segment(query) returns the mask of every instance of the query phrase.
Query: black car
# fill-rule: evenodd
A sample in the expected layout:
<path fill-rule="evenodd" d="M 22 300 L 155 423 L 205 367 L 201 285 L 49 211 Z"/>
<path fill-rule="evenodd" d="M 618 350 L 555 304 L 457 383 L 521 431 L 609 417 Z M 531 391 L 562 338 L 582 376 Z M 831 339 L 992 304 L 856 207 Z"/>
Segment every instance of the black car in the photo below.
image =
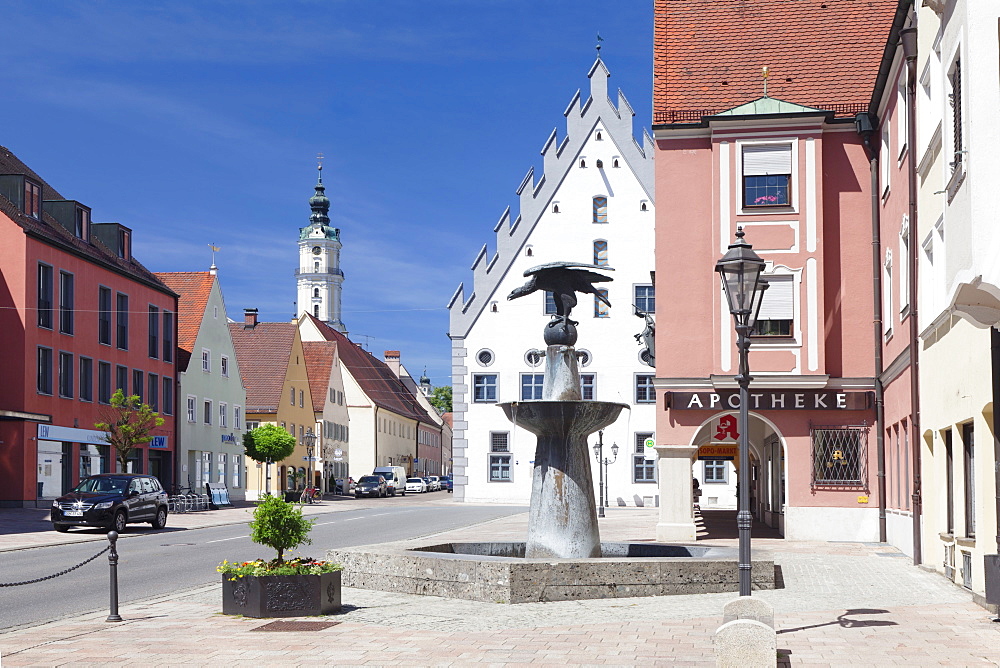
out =
<path fill-rule="evenodd" d="M 358 481 L 354 491 L 356 499 L 364 496 L 370 496 L 385 497 L 389 494 L 385 479 L 380 475 L 369 475 L 367 476 L 362 476 Z"/>
<path fill-rule="evenodd" d="M 157 478 L 149 475 L 127 474 L 99 474 L 84 479 L 69 493 L 53 501 L 50 518 L 56 531 L 65 532 L 73 526 L 110 528 L 122 534 L 128 523 L 150 522 L 155 529 L 164 528 L 167 520 L 167 494 Z"/>

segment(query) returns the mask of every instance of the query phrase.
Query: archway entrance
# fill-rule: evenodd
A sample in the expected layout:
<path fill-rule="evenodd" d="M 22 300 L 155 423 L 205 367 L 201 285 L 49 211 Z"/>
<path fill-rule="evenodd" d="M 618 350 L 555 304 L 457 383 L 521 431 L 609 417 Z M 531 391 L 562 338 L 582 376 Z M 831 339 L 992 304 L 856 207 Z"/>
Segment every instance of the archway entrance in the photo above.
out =
<path fill-rule="evenodd" d="M 701 492 L 699 501 L 702 510 L 733 510 L 737 508 L 738 451 L 739 433 L 735 430 L 737 413 L 728 412 L 714 415 L 703 423 L 695 433 L 690 445 L 698 448 L 692 464 L 692 478 L 698 481 Z M 784 535 L 785 477 L 785 441 L 777 427 L 769 420 L 751 411 L 749 415 L 749 438 L 752 486 L 750 492 L 751 511 L 756 519 Z"/>

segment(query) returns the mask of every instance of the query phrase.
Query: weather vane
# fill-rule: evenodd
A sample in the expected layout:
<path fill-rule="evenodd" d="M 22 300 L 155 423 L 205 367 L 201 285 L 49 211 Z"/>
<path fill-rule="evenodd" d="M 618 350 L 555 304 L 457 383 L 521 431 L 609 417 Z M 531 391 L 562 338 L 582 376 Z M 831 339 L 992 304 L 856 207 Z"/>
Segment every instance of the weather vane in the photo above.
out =
<path fill-rule="evenodd" d="M 318 166 L 317 168 L 320 173 L 322 171 L 323 167 L 322 160 L 323 162 L 324 157 L 323 153 L 318 153 L 317 156 Z"/>
<path fill-rule="evenodd" d="M 770 75 L 770 70 L 769 66 L 762 66 L 762 74 L 764 90 L 764 97 L 768 97 L 767 87 L 768 83 L 768 79 Z"/>
<path fill-rule="evenodd" d="M 598 32 L 597 37 L 597 42 L 596 46 L 597 56 L 599 59 L 600 57 L 601 44 L 600 43 L 604 41 Z"/>
<path fill-rule="evenodd" d="M 219 252 L 222 248 L 218 247 L 211 243 L 208 244 L 208 245 L 212 251 L 212 266 L 215 266 L 215 253 Z"/>

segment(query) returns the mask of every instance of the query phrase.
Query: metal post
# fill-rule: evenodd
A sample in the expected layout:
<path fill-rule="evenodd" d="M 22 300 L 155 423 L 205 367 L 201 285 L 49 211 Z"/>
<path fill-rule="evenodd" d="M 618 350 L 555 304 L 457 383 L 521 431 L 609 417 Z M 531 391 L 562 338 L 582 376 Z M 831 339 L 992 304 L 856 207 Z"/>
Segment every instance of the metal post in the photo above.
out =
<path fill-rule="evenodd" d="M 605 518 L 605 507 L 604 472 L 605 474 L 603 451 L 603 430 L 598 431 L 598 455 L 599 481 L 599 492 L 600 502 L 598 508 L 598 518 Z"/>
<path fill-rule="evenodd" d="M 744 321 L 737 324 L 739 359 L 739 374 L 735 379 L 739 384 L 740 402 L 738 427 L 740 435 L 739 444 L 739 460 L 738 483 L 739 491 L 737 520 L 739 543 L 738 552 L 739 596 L 751 596 L 751 535 L 752 517 L 749 506 L 751 477 L 748 436 L 749 409 L 748 386 L 751 379 L 748 364 L 748 349 L 750 345 L 749 332 L 750 326 Z"/>
<path fill-rule="evenodd" d="M 118 538 L 118 533 L 114 531 L 110 531 L 107 535 L 110 545 L 109 559 L 110 573 L 110 613 L 105 622 L 121 622 L 123 620 L 118 611 L 118 581 L 117 574 L 118 554 L 116 548 L 116 542 Z"/>
<path fill-rule="evenodd" d="M 271 474 L 270 469 L 271 461 L 268 457 L 265 464 L 266 476 L 266 484 L 265 495 L 270 496 L 271 480 Z"/>

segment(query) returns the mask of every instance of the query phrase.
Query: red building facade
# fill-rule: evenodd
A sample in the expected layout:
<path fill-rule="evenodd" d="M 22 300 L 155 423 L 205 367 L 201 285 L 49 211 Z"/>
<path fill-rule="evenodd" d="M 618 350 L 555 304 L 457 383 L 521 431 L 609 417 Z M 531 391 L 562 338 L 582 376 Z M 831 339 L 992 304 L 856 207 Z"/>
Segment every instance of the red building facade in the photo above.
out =
<path fill-rule="evenodd" d="M 0 507 L 44 506 L 89 474 L 118 470 L 114 454 L 94 427 L 117 387 L 136 395 L 164 416 L 165 424 L 154 432 L 155 440 L 134 450 L 127 469 L 156 475 L 167 488 L 173 483 L 177 296 L 131 255 L 132 230 L 117 223 L 92 223 L 89 207 L 64 197 L 8 150 L 0 146 L 0 365 L 4 376 L 0 388 Z"/>

